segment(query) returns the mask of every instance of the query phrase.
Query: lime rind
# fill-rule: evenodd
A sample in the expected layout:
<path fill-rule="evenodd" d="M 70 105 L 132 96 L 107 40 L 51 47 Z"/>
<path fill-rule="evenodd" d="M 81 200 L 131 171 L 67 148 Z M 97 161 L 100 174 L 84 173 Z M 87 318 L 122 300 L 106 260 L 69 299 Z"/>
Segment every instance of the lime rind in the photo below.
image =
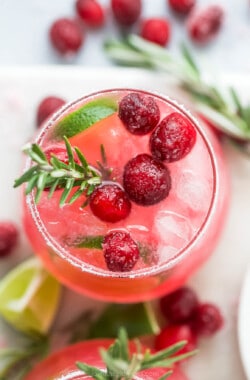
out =
<path fill-rule="evenodd" d="M 50 327 L 53 321 L 59 304 L 61 289 L 61 285 L 45 270 L 40 261 L 35 257 L 24 262 L 16 267 L 5 276 L 0 282 L 0 313 L 4 319 L 16 329 L 28 333 L 32 333 L 36 332 L 44 335 Z"/>
<path fill-rule="evenodd" d="M 100 98 L 102 99 L 97 99 L 90 102 L 63 118 L 54 128 L 52 132 L 52 138 L 61 139 L 65 136 L 68 138 L 72 137 L 81 132 L 85 130 L 97 122 L 111 115 L 117 111 L 117 103 L 114 99 L 110 98 Z"/>

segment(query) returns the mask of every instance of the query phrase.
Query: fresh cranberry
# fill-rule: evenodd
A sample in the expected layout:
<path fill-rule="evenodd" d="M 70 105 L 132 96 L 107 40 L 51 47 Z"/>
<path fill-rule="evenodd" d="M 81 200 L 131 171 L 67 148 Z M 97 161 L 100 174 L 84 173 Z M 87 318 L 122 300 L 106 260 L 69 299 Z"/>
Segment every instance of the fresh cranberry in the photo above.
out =
<path fill-rule="evenodd" d="M 171 188 L 171 180 L 170 173 L 167 167 L 163 164 L 147 154 L 139 154 L 126 163 L 124 170 L 123 177 L 123 182 L 124 188 L 131 200 L 138 204 L 145 206 L 156 204 L 167 197 Z"/>
<path fill-rule="evenodd" d="M 79 16 L 84 22 L 87 26 L 91 27 L 96 28 L 103 26 L 105 18 L 104 11 L 102 7 L 98 1 L 94 0 L 77 0 L 76 5 L 76 9 Z"/>
<path fill-rule="evenodd" d="M 171 9 L 180 14 L 185 14 L 189 13 L 194 6 L 196 2 L 196 0 L 168 0 L 168 3 L 171 8 Z"/>
<path fill-rule="evenodd" d="M 81 28 L 75 20 L 67 18 L 62 18 L 55 21 L 52 25 L 49 32 L 51 42 L 54 47 L 59 53 L 64 54 L 70 54 L 75 53 L 79 50 L 82 45 L 83 41 L 83 34 Z"/>
<path fill-rule="evenodd" d="M 131 203 L 128 197 L 122 188 L 115 184 L 105 184 L 96 188 L 91 195 L 89 204 L 92 211 L 95 216 L 104 221 L 114 223 L 126 218 L 129 214 L 131 209 Z"/>
<path fill-rule="evenodd" d="M 149 19 L 144 19 L 141 24 L 140 36 L 145 39 L 149 41 L 157 44 L 161 46 L 165 46 L 169 42 L 170 36 L 170 24 L 166 19 L 160 18 L 147 18 Z"/>
<path fill-rule="evenodd" d="M 37 110 L 37 114 L 36 118 L 37 126 L 39 126 L 50 116 L 66 103 L 64 99 L 54 96 L 49 96 L 45 98 L 39 103 Z"/>
<path fill-rule="evenodd" d="M 104 239 L 103 246 L 104 256 L 108 269 L 112 271 L 116 271 L 120 272 L 131 271 L 134 266 L 137 262 L 140 256 L 139 249 L 136 243 L 132 238 L 129 233 L 122 230 L 113 230 L 106 235 Z"/>
<path fill-rule="evenodd" d="M 158 123 L 160 118 L 160 111 L 158 106 L 154 99 L 150 96 L 144 95 L 137 93 L 129 93 L 120 101 L 118 113 L 120 118 L 124 124 L 127 129 L 132 133 L 138 135 L 143 135 L 148 133 L 153 130 Z"/>
<path fill-rule="evenodd" d="M 141 0 L 111 0 L 111 8 L 114 16 L 117 22 L 122 26 L 130 26 L 134 24 L 138 19 L 141 13 L 142 8 L 142 4 Z"/>
<path fill-rule="evenodd" d="M 223 20 L 224 12 L 221 6 L 217 5 L 210 5 L 207 7 L 199 11 L 196 11 L 190 15 L 187 25 L 188 31 L 191 39 L 195 42 L 200 44 L 204 44 L 211 41 L 218 33 L 222 25 Z"/>
<path fill-rule="evenodd" d="M 212 335 L 222 328 L 224 322 L 223 318 L 219 309 L 216 305 L 209 303 L 203 303 L 198 306 L 194 315 L 191 326 L 194 333 L 198 336 L 203 335 L 208 336 Z"/>
<path fill-rule="evenodd" d="M 15 224 L 9 221 L 3 221 L 1 222 L 0 223 L 0 258 L 2 258 L 10 254 L 15 247 L 17 243 L 19 233 L 17 228 Z"/>
<path fill-rule="evenodd" d="M 169 322 L 174 323 L 182 323 L 187 321 L 191 319 L 195 311 L 198 306 L 198 299 L 195 292 L 191 288 L 187 287 L 181 287 L 175 291 L 165 296 L 160 299 L 160 307 L 162 314 L 166 317 Z"/>
<path fill-rule="evenodd" d="M 157 350 L 161 350 L 166 348 L 178 342 L 183 341 L 187 341 L 187 343 L 179 352 L 178 350 L 178 354 L 183 354 L 194 350 L 195 349 L 197 344 L 196 337 L 192 331 L 189 325 L 185 324 L 180 324 L 182 325 L 171 325 L 166 327 L 162 329 L 160 333 L 156 336 L 155 341 L 155 349 Z"/>
<path fill-rule="evenodd" d="M 196 140 L 196 131 L 193 125 L 189 119 L 178 112 L 174 112 L 169 115 L 163 119 L 153 132 L 150 138 L 150 147 L 152 155 L 157 159 L 162 161 L 171 162 L 179 160 L 186 156 L 190 152 L 194 145 Z"/>

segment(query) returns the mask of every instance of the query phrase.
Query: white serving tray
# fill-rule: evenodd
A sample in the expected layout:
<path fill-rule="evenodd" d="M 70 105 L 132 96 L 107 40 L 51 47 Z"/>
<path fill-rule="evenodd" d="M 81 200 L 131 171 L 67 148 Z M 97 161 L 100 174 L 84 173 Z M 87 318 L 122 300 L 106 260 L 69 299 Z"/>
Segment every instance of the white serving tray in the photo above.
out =
<path fill-rule="evenodd" d="M 190 283 L 197 291 L 201 300 L 215 302 L 220 306 L 225 317 L 225 326 L 214 338 L 207 339 L 200 343 L 200 353 L 186 364 L 186 371 L 189 376 L 190 380 L 244 380 L 245 376 L 241 362 L 237 333 L 238 310 L 240 310 L 239 341 L 245 368 L 250 380 L 250 293 L 249 278 L 245 283 L 244 290 L 240 299 L 241 286 L 250 260 L 250 160 L 245 157 L 228 145 L 223 147 L 231 176 L 232 188 L 231 204 L 225 229 L 215 253 L 204 266 L 190 279 Z M 63 66 L 38 66 L 34 67 L 0 68 L 0 214 L 0 219 L 6 218 L 15 220 L 20 226 L 20 196 L 18 191 L 12 189 L 13 179 L 19 175 L 22 165 L 20 148 L 32 135 L 35 130 L 35 112 L 36 106 L 42 97 L 53 94 L 61 96 L 68 100 L 72 100 L 84 94 L 105 88 L 124 87 L 140 88 L 160 92 L 169 96 L 174 95 L 175 91 L 172 80 L 167 75 L 152 73 L 143 70 L 131 69 L 107 68 L 109 69 Z M 69 291 L 64 298 L 60 314 L 63 321 L 67 321 L 88 306 L 94 307 L 102 307 L 101 303 L 86 299 Z M 0 272 L 1 276 L 10 268 L 30 253 L 30 248 L 23 235 L 21 243 L 16 252 L 7 260 L 0 262 Z M 230 76 L 220 78 L 222 85 L 234 85 L 245 99 L 250 92 L 250 77 Z M 1 322 L 0 327 L 0 345 L 10 336 L 6 325 Z M 239 307 L 239 299 L 243 306 Z M 71 313 L 66 312 L 70 309 Z"/>

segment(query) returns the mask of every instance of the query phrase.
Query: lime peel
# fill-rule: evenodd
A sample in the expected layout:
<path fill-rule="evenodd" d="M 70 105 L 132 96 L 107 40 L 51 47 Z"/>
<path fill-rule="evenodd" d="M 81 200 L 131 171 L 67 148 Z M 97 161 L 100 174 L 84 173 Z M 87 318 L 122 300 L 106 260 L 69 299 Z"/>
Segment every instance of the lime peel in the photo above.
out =
<path fill-rule="evenodd" d="M 16 329 L 26 333 L 33 333 L 46 334 L 54 319 L 59 303 L 61 290 L 61 286 L 44 268 L 39 259 L 35 258 L 31 258 L 20 264 L 8 273 L 0 282 L 0 313 L 4 319 Z"/>
<path fill-rule="evenodd" d="M 74 136 L 90 127 L 97 122 L 111 115 L 117 111 L 117 103 L 114 99 L 110 98 L 102 98 L 91 101 L 63 118 L 53 129 L 52 133 L 52 137 L 57 139 L 61 139 L 65 136 L 69 138 Z"/>

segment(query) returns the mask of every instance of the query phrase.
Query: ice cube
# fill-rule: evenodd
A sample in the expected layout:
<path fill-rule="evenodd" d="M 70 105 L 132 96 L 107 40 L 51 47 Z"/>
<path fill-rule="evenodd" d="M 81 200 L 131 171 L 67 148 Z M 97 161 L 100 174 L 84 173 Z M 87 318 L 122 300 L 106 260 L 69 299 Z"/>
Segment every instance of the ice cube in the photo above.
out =
<path fill-rule="evenodd" d="M 157 234 L 159 238 L 160 244 L 166 245 L 175 249 L 181 249 L 187 245 L 192 238 L 195 232 L 195 228 L 191 224 L 189 220 L 183 216 L 174 212 L 165 210 L 160 210 L 156 216 L 155 221 L 154 227 Z"/>
<path fill-rule="evenodd" d="M 178 179 L 176 186 L 176 195 L 179 200 L 184 203 L 184 205 L 188 207 L 192 210 L 196 212 L 207 212 L 210 203 L 212 191 L 212 183 L 206 178 L 199 176 L 190 170 L 185 170 L 187 171 L 182 172 Z"/>

